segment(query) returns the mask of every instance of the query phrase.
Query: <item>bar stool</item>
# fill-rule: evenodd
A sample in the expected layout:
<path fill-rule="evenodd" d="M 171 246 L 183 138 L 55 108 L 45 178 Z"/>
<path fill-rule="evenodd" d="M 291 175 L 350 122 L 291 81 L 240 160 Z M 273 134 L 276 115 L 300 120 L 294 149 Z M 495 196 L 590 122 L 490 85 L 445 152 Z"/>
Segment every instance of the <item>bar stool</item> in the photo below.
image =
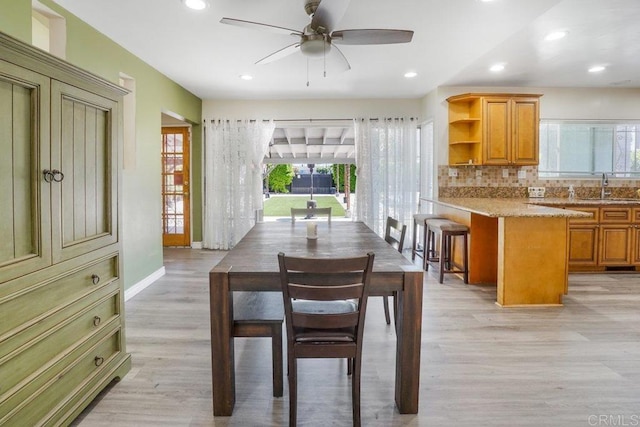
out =
<path fill-rule="evenodd" d="M 420 213 L 413 215 L 414 222 L 413 231 L 412 256 L 412 261 L 416 260 L 415 259 L 416 255 L 423 259 L 423 269 L 427 269 L 427 260 L 428 256 L 425 256 L 425 251 L 427 240 L 427 234 L 426 221 L 430 219 L 441 219 L 443 218 L 436 214 L 430 214 Z M 422 249 L 419 249 L 419 243 L 417 239 L 418 227 L 423 227 L 422 244 Z"/>
<path fill-rule="evenodd" d="M 437 264 L 439 269 L 439 283 L 443 283 L 445 273 L 463 273 L 464 284 L 468 284 L 468 236 L 469 228 L 465 225 L 446 219 L 428 219 L 426 222 L 426 245 L 425 243 L 426 265 L 425 270 L 428 270 L 429 263 L 433 265 Z M 463 237 L 463 262 L 462 269 L 455 269 L 452 255 L 452 238 L 458 236 Z M 439 248 L 436 252 L 436 235 L 440 235 L 440 241 Z"/>

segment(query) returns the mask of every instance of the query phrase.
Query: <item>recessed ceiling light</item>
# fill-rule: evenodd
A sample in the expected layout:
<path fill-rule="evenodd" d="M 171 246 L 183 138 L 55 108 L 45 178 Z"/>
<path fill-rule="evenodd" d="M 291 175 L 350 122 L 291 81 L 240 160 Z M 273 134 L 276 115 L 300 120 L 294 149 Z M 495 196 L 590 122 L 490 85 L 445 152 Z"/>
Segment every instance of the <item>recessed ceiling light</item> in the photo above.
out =
<path fill-rule="evenodd" d="M 410 72 L 406 72 L 404 75 L 405 78 L 413 78 L 417 76 L 417 72 L 411 71 Z"/>
<path fill-rule="evenodd" d="M 208 7 L 209 3 L 205 0 L 182 0 L 182 1 L 188 8 L 196 10 L 202 10 Z"/>
<path fill-rule="evenodd" d="M 588 72 L 593 73 L 595 73 L 603 71 L 607 68 L 606 67 L 601 65 L 597 65 L 599 66 L 593 66 L 588 69 Z"/>
<path fill-rule="evenodd" d="M 240 75 L 240 77 L 243 81 L 244 80 L 248 81 L 253 79 L 254 78 L 250 75 L 246 75 L 247 74 L 243 75 Z"/>
<path fill-rule="evenodd" d="M 505 64 L 499 63 L 501 64 L 495 64 L 490 67 L 489 70 L 493 72 L 499 72 L 504 70 L 505 68 Z"/>
<path fill-rule="evenodd" d="M 545 40 L 548 41 L 553 41 L 561 39 L 565 37 L 568 33 L 568 31 L 564 30 L 557 30 L 559 31 L 554 31 L 549 33 L 545 36 Z"/>

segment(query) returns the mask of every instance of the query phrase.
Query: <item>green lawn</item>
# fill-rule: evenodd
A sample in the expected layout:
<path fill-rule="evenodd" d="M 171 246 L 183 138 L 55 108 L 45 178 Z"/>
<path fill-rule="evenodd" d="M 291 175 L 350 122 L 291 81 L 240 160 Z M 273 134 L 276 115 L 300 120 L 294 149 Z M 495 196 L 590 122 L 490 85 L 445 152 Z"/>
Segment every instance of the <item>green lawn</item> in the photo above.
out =
<path fill-rule="evenodd" d="M 272 196 L 264 201 L 264 216 L 289 217 L 291 214 L 290 208 L 306 208 L 306 202 L 311 199 L 308 197 L 293 196 L 289 197 L 285 196 Z M 332 207 L 332 216 L 345 216 L 345 211 L 335 196 L 318 196 L 314 195 L 314 199 L 317 203 L 317 207 L 321 208 Z"/>

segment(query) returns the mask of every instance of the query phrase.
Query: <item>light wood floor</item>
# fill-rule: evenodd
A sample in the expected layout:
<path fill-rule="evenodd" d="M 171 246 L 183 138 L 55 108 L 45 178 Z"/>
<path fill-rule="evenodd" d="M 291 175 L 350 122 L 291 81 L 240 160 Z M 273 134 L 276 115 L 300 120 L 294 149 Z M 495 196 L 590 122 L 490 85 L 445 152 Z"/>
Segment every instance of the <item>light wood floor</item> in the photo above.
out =
<path fill-rule="evenodd" d="M 562 308 L 503 309 L 495 305 L 495 288 L 464 285 L 460 279 L 449 275 L 441 286 L 431 272 L 425 276 L 420 403 L 418 415 L 398 415 L 394 405 L 394 331 L 384 323 L 381 298 L 372 299 L 368 307 L 363 364 L 362 416 L 364 426 L 578 426 L 637 425 L 640 420 L 640 276 L 636 274 L 570 275 L 570 291 Z M 266 339 L 236 339 L 237 401 L 233 417 L 212 417 L 207 273 L 225 253 L 184 249 L 165 250 L 166 275 L 127 303 L 126 324 L 128 350 L 133 356 L 133 369 L 123 380 L 106 390 L 73 424 L 79 426 L 279 426 L 287 424 L 288 404 L 286 380 L 284 398 L 272 398 L 270 374 L 270 341 Z M 347 426 L 351 424 L 349 380 L 341 361 L 301 361 L 299 368 L 299 426 Z"/>

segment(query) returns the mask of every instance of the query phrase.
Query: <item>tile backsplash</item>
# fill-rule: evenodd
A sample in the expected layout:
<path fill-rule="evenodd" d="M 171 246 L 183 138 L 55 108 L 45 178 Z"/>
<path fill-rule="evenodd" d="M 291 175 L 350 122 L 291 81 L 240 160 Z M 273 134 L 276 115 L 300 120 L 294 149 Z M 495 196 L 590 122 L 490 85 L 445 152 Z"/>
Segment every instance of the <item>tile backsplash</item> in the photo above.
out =
<path fill-rule="evenodd" d="M 577 198 L 599 197 L 600 193 L 600 178 L 588 179 L 539 179 L 536 166 L 511 167 L 495 166 L 471 166 L 451 167 L 447 165 L 440 165 L 438 169 L 439 197 L 524 198 L 528 197 L 527 187 L 546 187 L 545 197 L 568 197 L 568 187 L 573 184 Z M 611 197 L 636 197 L 636 191 L 640 186 L 640 179 L 624 179 L 611 177 L 607 191 L 611 191 Z"/>

